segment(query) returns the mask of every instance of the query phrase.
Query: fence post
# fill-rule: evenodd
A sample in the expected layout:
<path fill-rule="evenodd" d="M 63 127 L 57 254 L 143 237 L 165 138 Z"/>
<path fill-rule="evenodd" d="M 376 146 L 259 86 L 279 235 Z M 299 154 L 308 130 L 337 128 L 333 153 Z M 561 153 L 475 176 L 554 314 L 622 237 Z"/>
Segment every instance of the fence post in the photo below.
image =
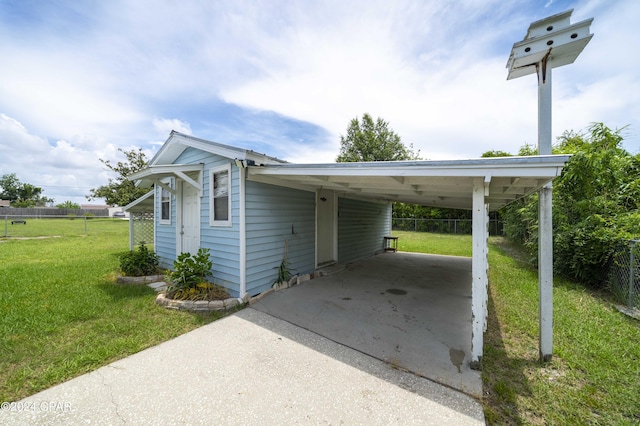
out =
<path fill-rule="evenodd" d="M 631 240 L 630 243 L 630 253 L 629 276 L 628 301 L 628 308 L 633 309 L 635 302 L 635 285 L 634 281 L 635 259 L 635 253 L 634 253 L 636 241 Z"/>
<path fill-rule="evenodd" d="M 84 219 L 84 227 L 85 235 L 87 235 L 87 217 L 85 214 Z"/>
<path fill-rule="evenodd" d="M 8 238 L 8 217 L 9 216 L 5 215 L 5 238 Z"/>

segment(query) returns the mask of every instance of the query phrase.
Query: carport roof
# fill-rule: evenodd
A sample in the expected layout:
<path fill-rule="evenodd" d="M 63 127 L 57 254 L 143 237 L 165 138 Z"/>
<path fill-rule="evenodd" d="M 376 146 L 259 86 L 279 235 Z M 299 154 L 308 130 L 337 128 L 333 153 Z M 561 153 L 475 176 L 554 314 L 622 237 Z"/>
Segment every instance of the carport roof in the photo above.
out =
<path fill-rule="evenodd" d="M 548 155 L 546 156 L 507 157 L 438 161 L 403 161 L 313 164 L 271 164 L 248 167 L 248 180 L 305 190 L 330 189 L 342 194 L 388 201 L 395 201 L 418 204 L 431 207 L 471 209 L 473 189 L 480 178 L 484 184 L 486 201 L 493 211 L 517 199 L 536 191 L 559 175 L 570 156 L 566 155 Z"/>

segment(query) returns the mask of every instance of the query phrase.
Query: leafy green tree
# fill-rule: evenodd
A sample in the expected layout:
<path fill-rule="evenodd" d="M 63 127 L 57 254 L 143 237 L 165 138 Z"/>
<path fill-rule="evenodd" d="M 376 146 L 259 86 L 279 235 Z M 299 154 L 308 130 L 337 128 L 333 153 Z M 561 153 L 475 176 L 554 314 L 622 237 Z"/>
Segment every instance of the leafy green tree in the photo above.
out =
<path fill-rule="evenodd" d="M 128 176 L 147 167 L 148 162 L 146 156 L 140 148 L 127 151 L 119 149 L 126 157 L 126 162 L 119 161 L 114 165 L 108 160 L 100 160 L 108 169 L 114 172 L 118 175 L 115 179 L 110 179 L 108 184 L 90 190 L 90 195 L 85 198 L 91 201 L 96 198 L 104 198 L 106 203 L 110 205 L 125 206 L 148 192 L 148 189 L 140 188 L 136 187 L 133 182 L 127 179 Z"/>
<path fill-rule="evenodd" d="M 557 272 L 596 286 L 602 283 L 604 272 L 615 248 L 624 241 L 640 236 L 640 155 L 633 155 L 622 148 L 621 130 L 612 130 L 601 123 L 594 123 L 586 133 L 565 132 L 554 146 L 554 153 L 573 154 L 560 177 L 554 181 L 553 209 L 554 219 L 554 267 Z M 533 257 L 537 251 L 537 193 L 505 207 L 501 212 L 505 225 L 505 232 L 510 239 L 523 244 L 531 250 Z M 531 148 L 526 146 L 520 152 L 531 152 Z"/>
<path fill-rule="evenodd" d="M 481 153 L 481 158 L 487 158 L 502 157 L 506 157 L 513 156 L 509 153 L 504 151 L 498 150 L 490 150 L 492 151 L 487 151 L 482 154 Z"/>
<path fill-rule="evenodd" d="M 340 152 L 335 161 L 340 162 L 392 161 L 403 160 L 416 160 L 420 159 L 419 152 L 414 152 L 412 143 L 408 147 L 403 144 L 399 135 L 389 128 L 388 123 L 379 117 L 375 122 L 368 113 L 364 113 L 361 122 L 357 117 L 352 119 L 347 129 L 346 136 L 340 136 L 341 142 Z"/>
<path fill-rule="evenodd" d="M 0 193 L 0 199 L 8 200 L 11 202 L 16 202 L 19 198 L 19 191 L 22 184 L 20 182 L 15 173 L 3 175 L 0 179 L 0 187 L 2 190 Z"/>
<path fill-rule="evenodd" d="M 34 185 L 20 182 L 15 173 L 3 175 L 0 179 L 0 188 L 2 188 L 2 192 L 0 192 L 0 199 L 9 200 L 12 206 L 17 207 L 38 207 L 45 206 L 49 203 L 53 203 L 53 199 L 42 196 L 43 189 Z"/>
<path fill-rule="evenodd" d="M 57 208 L 62 209 L 80 209 L 81 207 L 80 205 L 69 200 L 62 203 L 56 205 Z"/>

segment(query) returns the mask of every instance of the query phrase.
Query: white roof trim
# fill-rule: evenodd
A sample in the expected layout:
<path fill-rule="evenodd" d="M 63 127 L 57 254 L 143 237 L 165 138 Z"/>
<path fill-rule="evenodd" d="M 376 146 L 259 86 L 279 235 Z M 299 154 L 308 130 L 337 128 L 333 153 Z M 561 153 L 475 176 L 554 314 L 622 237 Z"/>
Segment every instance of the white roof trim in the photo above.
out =
<path fill-rule="evenodd" d="M 158 165 L 151 165 L 144 169 L 130 175 L 126 177 L 132 181 L 138 181 L 136 185 L 143 187 L 147 187 L 163 178 L 170 177 L 176 177 L 184 180 L 199 190 L 203 189 L 198 181 L 186 176 L 186 173 L 190 173 L 197 172 L 201 174 L 203 171 L 204 165 L 200 163 L 197 164 L 180 164 Z"/>
<path fill-rule="evenodd" d="M 169 137 L 149 163 L 150 165 L 171 164 L 189 147 L 197 149 L 233 160 L 234 159 L 239 159 L 243 160 L 248 159 L 252 160 L 258 164 L 270 164 L 287 163 L 285 161 L 249 150 L 235 147 L 194 137 L 174 131 L 172 131 Z"/>
<path fill-rule="evenodd" d="M 135 207 L 140 205 L 145 202 L 149 198 L 154 196 L 154 192 L 153 189 L 142 196 L 133 201 L 122 208 L 124 211 L 128 211 Z M 153 205 L 151 208 L 152 208 L 153 211 Z"/>
<path fill-rule="evenodd" d="M 517 199 L 536 191 L 559 175 L 570 156 L 555 156 L 507 157 L 444 161 L 417 161 L 315 164 L 282 164 L 248 168 L 248 180 L 315 192 L 319 188 L 335 190 L 338 194 L 348 194 L 372 199 L 412 203 L 435 207 L 470 209 L 472 205 L 473 181 L 477 178 L 483 179 L 486 200 L 493 211 Z"/>

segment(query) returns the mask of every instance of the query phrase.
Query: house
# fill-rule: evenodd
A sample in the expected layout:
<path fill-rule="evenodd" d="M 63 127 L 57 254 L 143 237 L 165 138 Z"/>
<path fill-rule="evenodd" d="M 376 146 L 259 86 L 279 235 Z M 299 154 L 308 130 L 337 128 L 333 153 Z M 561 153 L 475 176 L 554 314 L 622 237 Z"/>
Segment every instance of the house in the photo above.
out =
<path fill-rule="evenodd" d="M 201 247 L 210 248 L 214 279 L 234 296 L 254 295 L 268 290 L 277 276 L 277 270 L 286 252 L 292 272 L 304 274 L 331 263 L 347 263 L 383 251 L 383 237 L 391 234 L 391 202 L 399 201 L 437 207 L 469 209 L 473 211 L 472 303 L 473 317 L 473 361 L 479 361 L 482 354 L 482 334 L 486 326 L 488 250 L 488 213 L 537 190 L 558 176 L 569 156 L 502 157 L 465 160 L 311 164 L 293 164 L 260 153 L 197 138 L 174 131 L 145 169 L 128 177 L 144 187 L 154 186 L 154 246 L 163 266 L 169 267 L 180 252 L 194 253 Z"/>

